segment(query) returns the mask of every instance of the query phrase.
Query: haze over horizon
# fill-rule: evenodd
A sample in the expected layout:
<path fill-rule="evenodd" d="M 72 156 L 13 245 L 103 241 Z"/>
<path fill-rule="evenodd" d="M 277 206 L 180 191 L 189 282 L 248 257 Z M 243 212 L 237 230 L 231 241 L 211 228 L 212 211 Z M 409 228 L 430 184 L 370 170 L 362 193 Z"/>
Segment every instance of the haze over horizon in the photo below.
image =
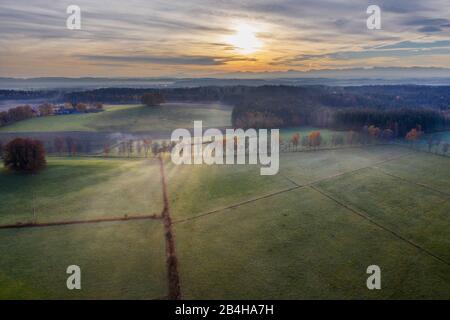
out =
<path fill-rule="evenodd" d="M 357 4 L 342 0 L 328 0 L 320 2 L 309 0 L 255 1 L 216 0 L 160 1 L 129 0 L 125 3 L 115 0 L 105 4 L 91 1 L 5 0 L 0 4 L 0 27 L 2 34 L 0 41 L 0 77 L 218 77 L 236 74 L 286 74 L 311 70 L 324 70 L 399 67 L 443 68 L 446 73 L 450 67 L 450 7 L 446 0 L 430 0 L 426 2 L 414 0 L 401 0 L 393 2 L 388 0 L 361 1 Z M 81 30 L 67 30 L 66 25 L 66 7 L 76 3 L 81 9 Z M 370 30 L 366 27 L 367 7 L 372 4 L 380 5 L 382 24 L 381 30 Z"/>

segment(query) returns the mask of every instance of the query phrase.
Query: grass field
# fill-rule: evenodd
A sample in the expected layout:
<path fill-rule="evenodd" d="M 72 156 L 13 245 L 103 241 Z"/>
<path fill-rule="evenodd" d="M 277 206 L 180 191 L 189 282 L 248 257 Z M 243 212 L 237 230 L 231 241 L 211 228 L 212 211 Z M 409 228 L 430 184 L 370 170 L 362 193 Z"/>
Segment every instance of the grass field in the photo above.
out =
<path fill-rule="evenodd" d="M 131 222 L 124 223 L 112 223 L 88 225 L 64 226 L 38 229 L 8 230 L 0 230 L 0 251 L 2 255 L 0 262 L 0 299 L 157 299 L 166 297 L 165 262 L 165 254 L 162 225 L 157 221 Z M 80 266 L 82 273 L 82 290 L 69 291 L 66 287 L 66 267 L 74 264 Z"/>
<path fill-rule="evenodd" d="M 415 298 L 423 297 L 430 298 L 449 297 L 448 265 L 444 265 L 333 202 L 319 193 L 309 189 L 295 190 L 243 206 L 233 210 L 176 225 L 177 239 L 183 288 L 186 298 L 197 299 L 266 299 L 302 299 Z M 378 264 L 382 270 L 382 291 L 368 291 L 365 285 L 367 265 Z"/>
<path fill-rule="evenodd" d="M 62 221 L 101 218 L 129 215 L 140 215 L 159 214 L 162 209 L 162 202 L 159 167 L 156 161 L 104 159 L 74 158 L 50 158 L 48 162 L 48 169 L 35 176 L 8 173 L 4 168 L 0 170 L 0 224 L 24 223 L 33 221 L 38 222 Z M 36 216 L 34 221 L 33 210 Z"/>
<path fill-rule="evenodd" d="M 14 123 L 10 125 L 0 128 L 0 132 L 54 132 L 77 131 L 100 132 L 132 132 L 171 131 L 177 128 L 193 128 L 193 120 L 203 120 L 203 127 L 222 127 L 230 125 L 231 112 L 231 108 L 216 103 L 206 104 L 184 103 L 168 103 L 158 107 L 148 107 L 140 105 L 122 105 L 106 106 L 105 111 L 100 113 L 80 114 L 34 118 Z"/>
<path fill-rule="evenodd" d="M 170 162 L 165 163 L 183 297 L 195 299 L 320 299 L 325 298 L 348 299 L 450 299 L 450 238 L 448 232 L 450 228 L 450 159 L 391 145 L 282 154 L 280 158 L 280 173 L 275 176 L 260 176 L 258 166 L 173 166 Z M 167 288 L 162 220 L 148 220 L 8 230 L 0 229 L 0 298 L 165 298 Z M 58 218 L 90 218 L 96 207 L 103 217 L 144 208 L 146 213 L 162 208 L 158 169 L 156 162 L 134 160 L 51 159 L 48 170 L 34 177 L 13 176 L 0 172 L 0 187 L 6 185 L 0 194 L 6 204 L 1 214 L 2 223 L 15 221 L 14 212 L 26 211 L 23 203 L 29 203 L 25 179 L 34 179 L 33 188 L 39 190 L 39 197 L 49 210 L 38 210 L 38 219 L 49 221 Z M 65 290 L 65 268 L 70 264 L 80 264 L 85 273 L 82 290 L 78 293 Z M 366 267 L 378 264 L 382 271 L 382 290 L 368 290 L 366 286 Z M 62 217 L 55 213 L 61 208 L 67 208 Z M 65 187 L 62 181 L 74 181 Z M 51 277 L 46 270 L 58 275 Z M 95 189 L 105 192 L 96 195 Z"/>
<path fill-rule="evenodd" d="M 440 188 L 443 180 L 450 181 L 449 159 L 420 153 L 409 154 L 410 150 L 393 146 L 378 146 L 343 150 L 283 154 L 280 160 L 283 175 L 295 184 L 307 186 L 204 215 L 208 208 L 193 215 L 196 219 L 184 220 L 188 211 L 174 210 L 176 225 L 182 282 L 186 297 L 194 299 L 236 298 L 263 299 L 268 297 L 277 299 L 364 298 L 384 299 L 391 298 L 450 298 L 450 266 L 427 253 L 434 254 L 448 262 L 450 258 L 448 254 L 450 221 L 449 198 L 437 192 L 386 175 L 373 167 L 389 168 L 394 165 L 405 180 L 409 177 L 403 171 L 414 170 L 415 163 L 420 161 L 419 177 L 431 172 L 429 182 L 438 170 L 440 175 L 433 187 Z M 365 286 L 366 275 L 365 270 L 371 264 L 378 264 L 383 271 L 383 291 L 369 291 Z M 210 194 L 220 180 L 215 175 L 204 187 Z M 214 195 L 209 194 L 209 198 L 224 199 L 223 188 Z M 346 207 L 354 207 L 367 215 L 369 219 L 362 217 Z M 337 203 L 326 195 L 325 191 L 344 203 Z M 184 197 L 188 206 L 192 203 L 188 197 Z M 249 200 L 255 198 L 254 194 L 244 197 Z M 229 201 L 229 206 L 239 201 Z M 282 188 L 274 188 L 273 193 Z M 415 247 L 410 241 L 422 249 Z"/>

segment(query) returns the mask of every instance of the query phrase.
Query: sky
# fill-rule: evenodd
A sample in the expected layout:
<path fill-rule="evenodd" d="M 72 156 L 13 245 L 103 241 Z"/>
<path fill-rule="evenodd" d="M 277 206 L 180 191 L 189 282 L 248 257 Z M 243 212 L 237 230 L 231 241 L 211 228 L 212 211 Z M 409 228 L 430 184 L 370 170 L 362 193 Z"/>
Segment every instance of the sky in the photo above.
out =
<path fill-rule="evenodd" d="M 201 77 L 240 72 L 281 72 L 291 70 L 307 71 L 311 70 L 382 67 L 429 67 L 450 68 L 450 0 L 200 0 L 104 0 L 1 0 L 0 5 L 0 77 L 43 77 L 50 76 L 85 77 Z M 66 10 L 69 5 L 78 5 L 81 10 L 81 30 L 69 30 L 66 26 L 67 15 Z M 366 11 L 369 5 L 378 5 L 381 10 L 381 30 L 369 30 L 365 22 L 369 16 Z"/>

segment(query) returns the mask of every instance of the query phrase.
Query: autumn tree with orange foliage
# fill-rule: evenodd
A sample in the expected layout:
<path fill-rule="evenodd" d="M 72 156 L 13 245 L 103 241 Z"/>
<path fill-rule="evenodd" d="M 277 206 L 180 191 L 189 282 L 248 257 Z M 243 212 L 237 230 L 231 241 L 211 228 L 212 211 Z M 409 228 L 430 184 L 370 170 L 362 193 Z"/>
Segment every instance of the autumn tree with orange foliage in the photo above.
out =
<path fill-rule="evenodd" d="M 86 112 L 88 108 L 86 104 L 82 103 L 77 103 L 79 104 L 76 104 L 75 108 L 78 112 L 83 113 L 85 113 Z"/>
<path fill-rule="evenodd" d="M 418 139 L 422 136 L 422 131 L 419 130 L 415 128 L 413 128 L 407 133 L 405 138 L 409 141 L 414 141 Z"/>
<path fill-rule="evenodd" d="M 309 146 L 312 147 L 316 148 L 320 146 L 322 141 L 322 139 L 320 131 L 312 131 L 308 136 L 308 138 Z"/>
<path fill-rule="evenodd" d="M 294 145 L 296 150 L 297 148 L 297 147 L 300 141 L 300 134 L 298 133 L 294 133 L 292 136 L 291 140 L 293 147 Z"/>
<path fill-rule="evenodd" d="M 414 128 L 412 129 L 406 134 L 405 139 L 410 142 L 413 146 L 415 142 L 416 141 L 421 137 L 423 133 L 420 129 L 420 127 L 418 128 Z"/>
<path fill-rule="evenodd" d="M 48 103 L 44 103 L 38 107 L 39 113 L 42 116 L 49 116 L 54 114 L 54 107 L 53 105 Z"/>

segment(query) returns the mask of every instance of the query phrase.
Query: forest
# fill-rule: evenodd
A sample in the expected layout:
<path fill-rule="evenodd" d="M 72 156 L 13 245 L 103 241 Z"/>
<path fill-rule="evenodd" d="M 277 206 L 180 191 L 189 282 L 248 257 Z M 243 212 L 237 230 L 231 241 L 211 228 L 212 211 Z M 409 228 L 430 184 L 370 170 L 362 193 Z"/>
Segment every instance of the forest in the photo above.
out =
<path fill-rule="evenodd" d="M 364 126 L 374 125 L 383 129 L 389 129 L 403 136 L 411 129 L 419 126 L 427 132 L 448 129 L 450 118 L 450 86 L 443 86 L 392 85 L 394 86 L 355 86 L 345 87 L 323 86 L 236 86 L 151 89 L 121 88 L 106 88 L 91 90 L 67 92 L 51 91 L 26 91 L 0 90 L 0 100 L 46 97 L 51 102 L 90 103 L 96 102 L 117 104 L 126 103 L 140 103 L 144 95 L 149 93 L 161 95 L 168 102 L 178 101 L 203 102 L 219 101 L 234 106 L 231 123 L 236 127 L 253 127 L 257 128 L 286 127 L 302 125 L 309 125 L 344 130 L 359 130 Z"/>

